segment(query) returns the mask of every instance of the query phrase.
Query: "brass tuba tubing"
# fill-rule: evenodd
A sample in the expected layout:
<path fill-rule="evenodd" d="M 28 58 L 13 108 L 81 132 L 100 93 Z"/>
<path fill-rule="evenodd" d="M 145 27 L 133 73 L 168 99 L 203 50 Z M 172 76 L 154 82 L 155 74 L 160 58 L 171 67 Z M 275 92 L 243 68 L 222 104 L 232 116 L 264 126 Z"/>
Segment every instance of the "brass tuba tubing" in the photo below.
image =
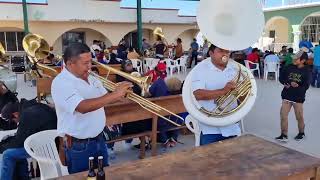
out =
<path fill-rule="evenodd" d="M 178 127 L 181 126 L 181 125 L 161 115 L 161 112 L 165 112 L 178 118 L 184 121 L 184 119 L 168 110 L 136 94 L 131 91 L 129 91 L 127 97 L 128 99 L 133 101 L 140 105 L 141 107 L 150 112 L 162 118 Z M 92 72 L 89 74 L 99 79 L 103 84 L 109 91 L 114 91 L 116 87 L 116 83 L 114 83 Z"/>

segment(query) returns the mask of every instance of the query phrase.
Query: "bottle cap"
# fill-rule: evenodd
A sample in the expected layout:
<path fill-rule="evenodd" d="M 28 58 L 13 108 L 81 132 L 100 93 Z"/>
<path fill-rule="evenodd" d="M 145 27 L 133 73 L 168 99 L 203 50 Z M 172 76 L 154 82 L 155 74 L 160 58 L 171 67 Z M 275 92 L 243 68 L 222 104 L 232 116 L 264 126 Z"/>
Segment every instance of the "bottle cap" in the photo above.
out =
<path fill-rule="evenodd" d="M 89 157 L 89 160 L 94 160 L 94 157 Z"/>
<path fill-rule="evenodd" d="M 104 156 L 99 156 L 98 158 L 99 160 L 104 158 L 102 157 Z"/>

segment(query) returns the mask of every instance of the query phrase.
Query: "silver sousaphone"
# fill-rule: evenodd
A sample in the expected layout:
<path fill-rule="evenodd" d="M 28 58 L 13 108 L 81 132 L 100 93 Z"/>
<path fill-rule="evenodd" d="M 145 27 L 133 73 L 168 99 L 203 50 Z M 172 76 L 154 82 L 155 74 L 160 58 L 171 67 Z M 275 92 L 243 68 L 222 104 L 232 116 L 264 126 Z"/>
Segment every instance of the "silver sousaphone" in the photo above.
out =
<path fill-rule="evenodd" d="M 200 0 L 197 17 L 197 22 L 200 30 L 209 41 L 220 48 L 233 51 L 246 49 L 255 43 L 262 34 L 264 26 L 264 16 L 261 4 L 256 0 Z M 188 75 L 184 83 L 182 97 L 183 95 L 183 102 L 192 119 L 211 126 L 225 126 L 233 124 L 241 120 L 251 109 L 254 104 L 257 94 L 257 86 L 254 77 L 249 69 L 238 63 L 230 59 L 229 63 L 233 63 L 234 67 L 239 71 L 233 81 L 237 83 L 237 88 L 234 90 L 216 100 L 217 107 L 213 110 L 206 110 L 198 103 L 193 94 L 192 90 L 192 81 L 193 69 Z M 231 109 L 230 107 L 230 103 L 238 103 L 238 107 Z M 211 81 L 215 81 L 214 77 Z"/>

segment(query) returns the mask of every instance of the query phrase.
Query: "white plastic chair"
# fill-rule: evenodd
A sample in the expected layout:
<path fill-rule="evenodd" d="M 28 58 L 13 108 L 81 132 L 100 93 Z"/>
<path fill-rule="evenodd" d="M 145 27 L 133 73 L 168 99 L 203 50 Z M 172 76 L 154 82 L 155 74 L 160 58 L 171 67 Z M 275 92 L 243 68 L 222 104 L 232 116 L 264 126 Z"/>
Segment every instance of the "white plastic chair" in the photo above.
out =
<path fill-rule="evenodd" d="M 172 77 L 174 69 L 177 68 L 177 61 L 175 60 L 169 59 L 165 59 L 166 67 L 167 65 L 167 70 L 170 74 Z"/>
<path fill-rule="evenodd" d="M 152 69 L 149 69 L 152 67 L 153 61 L 154 58 L 144 58 L 143 62 L 143 66 L 144 72 L 146 72 Z"/>
<path fill-rule="evenodd" d="M 32 135 L 27 138 L 24 143 L 24 147 L 27 152 L 32 158 L 36 159 L 39 165 L 41 177 L 41 180 L 55 178 L 69 174 L 66 166 L 63 166 L 60 160 L 56 146 L 55 141 L 55 139 L 58 135 L 57 130 L 45 130 L 47 131 L 42 131 Z"/>
<path fill-rule="evenodd" d="M 193 133 L 194 133 L 195 137 L 195 145 L 196 147 L 200 146 L 200 136 L 201 132 L 198 121 L 194 119 L 191 115 L 188 115 L 185 119 L 185 123 L 188 129 Z M 192 123 L 192 127 L 191 125 Z"/>
<path fill-rule="evenodd" d="M 180 72 L 180 68 L 181 68 L 181 72 L 182 72 L 186 73 L 187 71 L 187 62 L 188 56 L 184 56 L 180 57 L 180 58 L 175 61 L 177 61 L 178 73 Z M 178 61 L 179 59 L 180 61 L 181 62 Z"/>
<path fill-rule="evenodd" d="M 278 80 L 279 74 L 279 70 L 280 66 L 279 63 L 275 62 L 265 62 L 264 65 L 264 78 L 267 82 L 268 76 L 268 74 L 271 73 L 275 73 L 275 78 L 277 82 Z"/>
<path fill-rule="evenodd" d="M 260 80 L 260 72 L 259 63 L 254 63 L 248 60 L 244 60 L 246 67 L 251 70 L 252 74 L 254 71 L 258 71 L 258 76 Z M 253 68 L 250 68 L 250 65 L 254 65 L 257 67 Z"/>
<path fill-rule="evenodd" d="M 131 59 L 133 67 L 133 68 L 137 69 L 137 71 L 141 74 L 143 74 L 142 69 L 142 61 L 139 59 Z"/>

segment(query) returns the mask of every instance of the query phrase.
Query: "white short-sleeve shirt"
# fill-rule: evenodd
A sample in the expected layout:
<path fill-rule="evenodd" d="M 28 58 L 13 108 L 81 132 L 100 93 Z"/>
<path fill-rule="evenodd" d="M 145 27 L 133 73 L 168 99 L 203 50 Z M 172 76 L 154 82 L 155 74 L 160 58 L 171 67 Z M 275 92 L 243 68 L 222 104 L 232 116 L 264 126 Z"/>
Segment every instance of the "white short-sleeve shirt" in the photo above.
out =
<path fill-rule="evenodd" d="M 226 68 L 224 70 L 218 69 L 211 61 L 210 57 L 201 62 L 195 67 L 193 71 L 192 82 L 192 92 L 200 89 L 209 90 L 216 90 L 224 88 L 227 83 L 234 79 L 235 76 L 237 75 L 238 69 L 234 64 L 228 63 Z M 241 131 L 239 123 L 221 127 L 215 127 L 204 124 L 199 121 L 200 128 L 203 134 L 221 134 L 226 137 L 236 135 L 240 135 Z M 216 107 L 214 100 L 201 100 L 198 101 L 201 106 L 207 110 L 211 111 L 215 109 Z"/>
<path fill-rule="evenodd" d="M 62 71 L 53 81 L 51 89 L 52 96 L 55 106 L 58 120 L 57 129 L 60 137 L 66 134 L 81 139 L 91 138 L 95 137 L 100 134 L 105 126 L 106 119 L 105 114 L 104 107 L 97 110 L 83 114 L 80 113 L 75 110 L 79 103 L 84 100 L 94 98 L 100 97 L 106 94 L 107 90 L 103 86 L 101 82 L 95 78 L 89 75 L 88 82 L 76 77 L 65 68 Z"/>

